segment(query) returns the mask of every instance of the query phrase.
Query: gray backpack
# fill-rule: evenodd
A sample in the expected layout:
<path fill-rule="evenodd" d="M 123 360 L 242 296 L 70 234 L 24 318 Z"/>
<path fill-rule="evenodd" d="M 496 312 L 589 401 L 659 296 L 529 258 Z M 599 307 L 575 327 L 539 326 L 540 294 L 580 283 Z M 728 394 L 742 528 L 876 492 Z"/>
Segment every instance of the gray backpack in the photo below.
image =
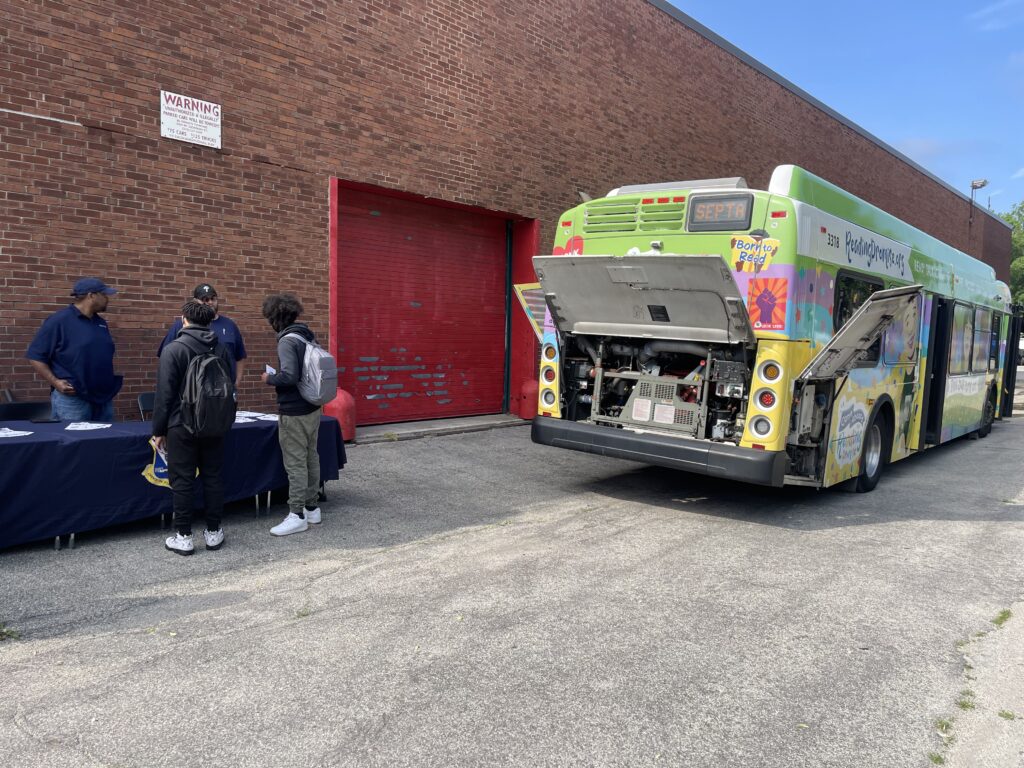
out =
<path fill-rule="evenodd" d="M 310 342 L 299 334 L 289 333 L 285 337 L 295 337 L 302 341 L 305 345 L 301 371 L 297 385 L 298 390 L 303 399 L 316 406 L 322 406 L 332 401 L 337 396 L 337 364 L 333 356 L 314 341 Z"/>

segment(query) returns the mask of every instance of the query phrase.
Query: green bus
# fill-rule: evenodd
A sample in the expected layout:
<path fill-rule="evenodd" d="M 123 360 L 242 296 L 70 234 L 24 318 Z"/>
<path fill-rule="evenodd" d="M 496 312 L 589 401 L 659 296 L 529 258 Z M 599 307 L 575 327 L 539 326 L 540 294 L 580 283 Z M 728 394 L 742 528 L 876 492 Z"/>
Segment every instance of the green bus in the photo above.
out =
<path fill-rule="evenodd" d="M 795 485 L 826 487 L 849 481 L 861 492 L 874 489 L 887 464 L 964 435 L 986 437 L 995 421 L 1010 411 L 1020 321 L 1011 310 L 1009 288 L 997 279 L 992 268 L 801 168 L 786 164 L 774 170 L 767 191 L 752 190 L 739 178 L 628 186 L 577 206 L 560 217 L 553 255 L 533 258 L 546 309 L 540 353 L 538 411 L 532 425 L 532 440 L 544 444 L 770 486 Z"/>

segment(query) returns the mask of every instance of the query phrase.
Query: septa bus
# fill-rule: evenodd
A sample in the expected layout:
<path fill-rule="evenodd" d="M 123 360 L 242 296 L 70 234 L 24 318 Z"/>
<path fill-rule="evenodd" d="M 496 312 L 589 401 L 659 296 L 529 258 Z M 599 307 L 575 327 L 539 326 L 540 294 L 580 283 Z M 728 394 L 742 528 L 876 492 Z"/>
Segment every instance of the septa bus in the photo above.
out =
<path fill-rule="evenodd" d="M 964 435 L 986 437 L 995 421 L 1010 412 L 1020 320 L 1011 310 L 1009 289 L 988 266 L 799 167 L 776 167 L 766 191 L 752 190 L 739 178 L 627 186 L 573 208 L 560 217 L 553 255 L 533 258 L 546 306 L 539 370 L 538 414 L 531 425 L 533 442 L 768 486 L 799 485 L 823 488 L 849 481 L 860 492 L 874 489 L 886 465 Z"/>

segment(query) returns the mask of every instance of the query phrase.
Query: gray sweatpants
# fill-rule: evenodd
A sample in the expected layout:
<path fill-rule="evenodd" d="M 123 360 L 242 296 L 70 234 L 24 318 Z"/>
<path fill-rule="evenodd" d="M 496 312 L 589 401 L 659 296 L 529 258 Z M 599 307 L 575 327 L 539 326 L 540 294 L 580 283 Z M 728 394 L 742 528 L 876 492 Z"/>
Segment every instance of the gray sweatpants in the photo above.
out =
<path fill-rule="evenodd" d="M 300 416 L 290 415 L 279 415 L 279 440 L 285 468 L 289 483 L 289 512 L 300 513 L 304 505 L 317 506 L 320 481 L 320 470 L 317 443 L 321 412 L 320 407 L 312 413 Z"/>

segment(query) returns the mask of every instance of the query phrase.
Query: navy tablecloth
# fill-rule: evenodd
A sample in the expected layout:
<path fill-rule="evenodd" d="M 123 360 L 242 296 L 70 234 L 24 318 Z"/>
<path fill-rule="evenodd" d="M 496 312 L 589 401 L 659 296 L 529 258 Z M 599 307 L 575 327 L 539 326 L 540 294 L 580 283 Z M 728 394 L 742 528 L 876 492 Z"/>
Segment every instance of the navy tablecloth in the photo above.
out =
<path fill-rule="evenodd" d="M 0 548 L 66 534 L 87 531 L 171 511 L 171 490 L 148 482 L 142 472 L 152 462 L 151 425 L 147 422 L 123 422 L 93 431 L 66 431 L 66 423 L 11 422 L 0 422 L 0 427 L 34 433 L 23 437 L 0 438 Z M 277 421 L 260 421 L 236 424 L 226 438 L 224 472 L 225 501 L 235 501 L 287 485 L 277 434 Z M 345 451 L 338 422 L 332 417 L 321 417 L 318 444 L 322 481 L 335 480 L 345 463 Z"/>

